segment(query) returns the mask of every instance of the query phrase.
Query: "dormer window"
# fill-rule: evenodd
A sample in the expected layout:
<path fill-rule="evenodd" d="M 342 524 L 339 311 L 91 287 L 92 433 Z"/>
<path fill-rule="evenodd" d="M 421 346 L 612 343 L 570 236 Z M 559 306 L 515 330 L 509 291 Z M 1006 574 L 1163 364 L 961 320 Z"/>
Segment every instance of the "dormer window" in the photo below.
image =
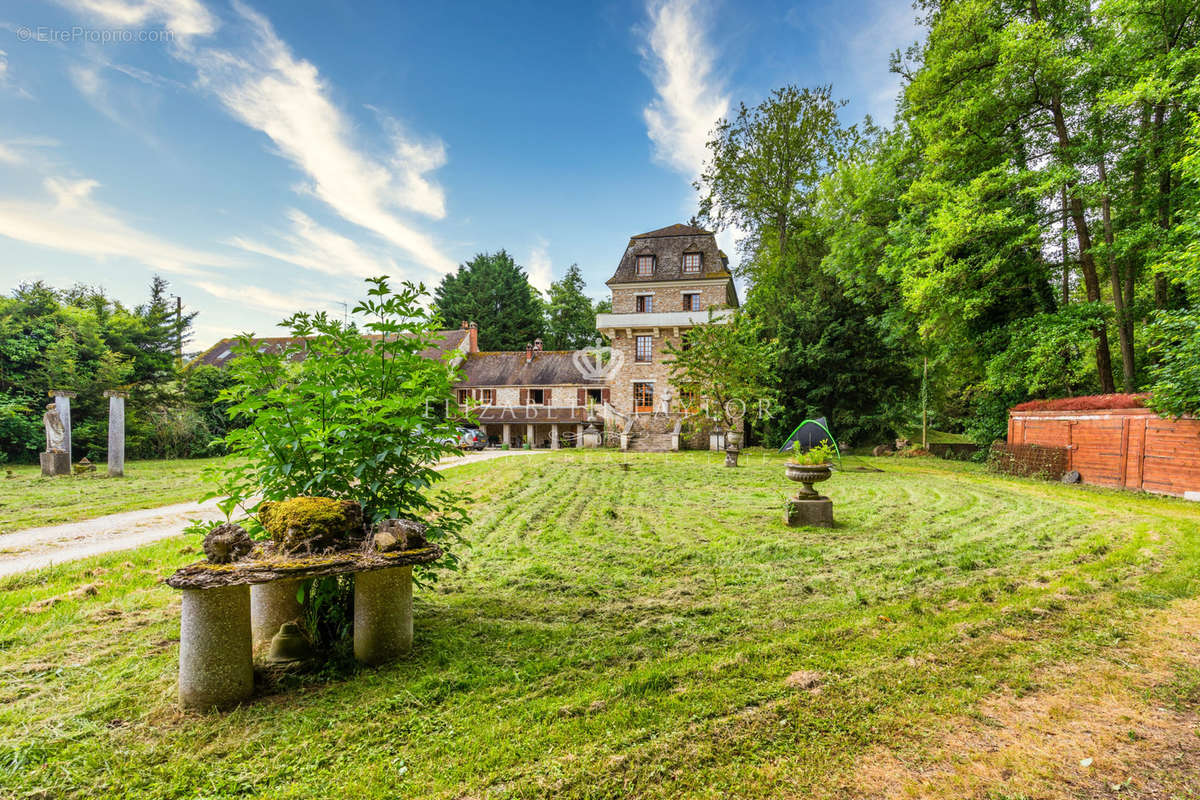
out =
<path fill-rule="evenodd" d="M 655 258 L 653 255 L 638 255 L 636 262 L 636 272 L 637 276 L 642 277 L 652 276 L 654 272 Z"/>
<path fill-rule="evenodd" d="M 696 274 L 701 271 L 701 253 L 697 252 L 683 253 L 683 273 Z"/>

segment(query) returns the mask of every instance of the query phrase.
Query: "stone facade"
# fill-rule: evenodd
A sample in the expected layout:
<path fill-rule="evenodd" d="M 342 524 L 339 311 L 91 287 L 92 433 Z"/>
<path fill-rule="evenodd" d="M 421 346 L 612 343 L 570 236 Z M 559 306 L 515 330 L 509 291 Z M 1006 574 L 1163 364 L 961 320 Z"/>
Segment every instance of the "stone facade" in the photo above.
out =
<path fill-rule="evenodd" d="M 678 280 L 671 282 L 651 282 L 632 285 L 619 285 L 612 288 L 613 313 L 620 314 L 638 313 L 637 302 L 639 296 L 650 297 L 653 312 L 674 312 L 696 310 L 685 306 L 684 295 L 699 295 L 697 300 L 700 311 L 707 311 L 710 307 L 723 308 L 736 304 L 736 297 L 731 303 L 730 290 L 733 280 L 698 280 L 694 281 Z"/>
<path fill-rule="evenodd" d="M 477 421 L 492 442 L 515 447 L 581 446 L 586 426 L 603 427 L 606 443 L 614 444 L 640 432 L 678 442 L 699 442 L 706 437 L 704 425 L 673 432 L 684 411 L 678 391 L 670 386 L 668 343 L 679 348 L 689 328 L 709 322 L 710 311 L 718 321 L 739 303 L 726 255 L 717 246 L 714 233 L 686 225 L 674 225 L 631 237 L 612 278 L 607 282 L 612 294 L 613 312 L 597 316 L 596 328 L 608 338 L 620 362 L 619 370 L 589 370 L 585 353 L 543 350 L 540 341 L 530 342 L 525 351 L 479 352 L 475 324 L 463 321 L 461 329 L 442 331 L 438 345 L 426 354 L 433 359 L 449 356 L 452 364 L 462 369 L 462 378 L 456 387 L 460 404 L 473 407 Z M 223 367 L 231 356 L 231 340 L 223 340 L 202 356 L 201 361 Z M 263 339 L 262 347 L 286 347 L 292 340 Z"/>
<path fill-rule="evenodd" d="M 597 317 L 597 328 L 609 338 L 614 349 L 623 356 L 623 369 L 609 380 L 613 409 L 622 416 L 662 412 L 678 416 L 683 412 L 678 391 L 670 386 L 668 343 L 678 348 L 690 327 L 707 322 L 710 309 L 734 309 L 738 304 L 735 286 L 724 255 L 717 247 L 713 233 L 685 225 L 678 225 L 632 237 L 613 277 L 608 282 L 613 298 L 613 312 Z"/>
<path fill-rule="evenodd" d="M 484 353 L 468 352 L 464 362 L 465 379 L 459 384 L 460 401 L 480 404 L 478 419 L 491 440 L 511 446 L 579 446 L 584 426 L 602 419 L 610 445 L 643 433 L 645 441 L 694 443 L 706 438 L 703 428 L 670 435 L 685 412 L 678 392 L 670 384 L 668 344 L 679 347 L 690 327 L 708 322 L 710 309 L 730 309 L 739 305 L 733 278 L 711 232 L 681 224 L 632 237 L 608 286 L 612 291 L 613 313 L 598 315 L 596 328 L 609 339 L 621 367 L 596 380 L 581 372 L 576 352 L 544 351 L 535 341 L 525 352 Z"/>

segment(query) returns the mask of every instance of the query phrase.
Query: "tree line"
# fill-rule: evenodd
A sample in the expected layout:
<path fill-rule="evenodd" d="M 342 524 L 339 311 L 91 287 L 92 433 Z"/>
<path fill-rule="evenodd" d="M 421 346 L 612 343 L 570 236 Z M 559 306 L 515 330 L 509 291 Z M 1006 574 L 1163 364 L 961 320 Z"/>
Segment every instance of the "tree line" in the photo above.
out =
<path fill-rule="evenodd" d="M 712 132 L 708 161 L 697 183 L 701 223 L 744 230 L 740 274 L 749 284 L 745 308 L 780 345 L 778 376 L 784 415 L 766 427 L 768 436 L 782 437 L 805 416 L 825 415 L 842 437 L 861 441 L 912 428 L 926 397 L 934 425 L 986 442 L 1004 435 L 1007 408 L 1030 397 L 1150 391 L 1156 408 L 1174 414 L 1200 412 L 1200 243 L 1197 226 L 1200 129 L 1197 125 L 1199 6 L 1179 0 L 954 1 L 917 3 L 928 38 L 893 57 L 892 68 L 904 78 L 892 126 L 844 125 L 831 87 L 778 89 L 756 107 L 742 106 Z"/>
<path fill-rule="evenodd" d="M 562 279 L 551 283 L 546 299 L 529 282 L 526 272 L 504 249 L 494 253 L 482 253 L 461 265 L 457 272 L 446 275 L 434 291 L 434 305 L 444 323 L 452 328 L 463 321 L 475 322 L 478 327 L 479 348 L 484 351 L 520 351 L 540 337 L 546 350 L 576 350 L 592 345 L 596 339 L 595 314 L 612 308 L 609 300 L 593 303 L 584 292 L 585 282 L 578 264 L 571 264 Z"/>
<path fill-rule="evenodd" d="M 144 303 L 130 309 L 106 295 L 101 288 L 81 284 L 61 291 L 40 282 L 22 284 L 7 297 L 0 297 L 0 461 L 30 461 L 45 447 L 42 417 L 49 389 L 64 389 L 77 393 L 72 402 L 72 433 L 74 456 L 98 462 L 105 458 L 107 446 L 107 389 L 129 389 L 126 433 L 128 454 L 141 458 L 165 458 L 211 454 L 212 440 L 225 432 L 228 422 L 216 398 L 220 389 L 229 383 L 227 375 L 211 366 L 182 370 L 179 355 L 189 341 L 195 312 L 178 313 L 168 293 L 168 283 L 156 275 Z"/>
<path fill-rule="evenodd" d="M 107 455 L 107 389 L 128 389 L 126 449 L 131 458 L 190 457 L 221 454 L 224 447 L 220 440 L 235 426 L 218 394 L 233 381 L 225 369 L 183 360 L 183 350 L 190 342 L 196 312 L 177 313 L 164 278 L 154 276 L 146 302 L 131 308 L 107 296 L 103 288 L 83 284 L 60 290 L 40 281 L 20 285 L 0 301 L 0 461 L 32 462 L 45 445 L 41 417 L 51 389 L 63 389 L 77 393 L 72 402 L 72 436 L 74 456 L 101 463 Z M 462 321 L 477 322 L 481 350 L 520 350 L 539 337 L 546 349 L 576 349 L 590 345 L 596 337 L 595 312 L 608 309 L 607 302 L 594 305 L 584 293 L 585 285 L 579 266 L 572 265 L 545 298 L 529 284 L 526 273 L 505 250 L 476 255 L 438 285 L 433 306 L 446 327 L 455 328 Z"/>

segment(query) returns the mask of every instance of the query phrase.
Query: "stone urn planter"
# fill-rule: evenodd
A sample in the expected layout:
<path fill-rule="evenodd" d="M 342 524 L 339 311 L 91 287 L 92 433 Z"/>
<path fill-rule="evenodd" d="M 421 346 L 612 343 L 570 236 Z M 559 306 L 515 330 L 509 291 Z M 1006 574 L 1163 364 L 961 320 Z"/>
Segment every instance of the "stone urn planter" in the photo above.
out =
<path fill-rule="evenodd" d="M 832 471 L 832 464 L 798 464 L 788 462 L 785 467 L 785 473 L 787 478 L 803 485 L 796 497 L 786 501 L 786 524 L 792 527 L 833 527 L 832 500 L 813 489 L 813 485 L 830 479 Z"/>
<path fill-rule="evenodd" d="M 802 487 L 799 493 L 802 496 L 816 497 L 820 494 L 813 488 L 813 484 L 829 480 L 832 475 L 832 464 L 801 465 L 789 462 L 785 467 L 785 473 L 788 479 L 801 483 Z"/>

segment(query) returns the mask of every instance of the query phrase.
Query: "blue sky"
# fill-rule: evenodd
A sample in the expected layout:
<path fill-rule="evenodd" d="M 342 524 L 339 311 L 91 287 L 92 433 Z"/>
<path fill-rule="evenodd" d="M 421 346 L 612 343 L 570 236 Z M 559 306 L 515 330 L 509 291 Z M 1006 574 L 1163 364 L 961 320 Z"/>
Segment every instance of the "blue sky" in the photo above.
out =
<path fill-rule="evenodd" d="M 0 0 L 0 292 L 27 280 L 99 284 L 128 305 L 142 301 L 151 275 L 161 273 L 198 317 L 192 350 L 244 329 L 266 334 L 279 319 L 297 308 L 340 311 L 362 295 L 362 277 L 383 273 L 432 285 L 476 252 L 508 249 L 541 289 L 579 262 L 592 295 L 600 297 L 630 235 L 688 219 L 697 202 L 690 183 L 701 165 L 706 132 L 739 101 L 754 105 L 775 86 L 832 84 L 849 123 L 868 113 L 890 122 L 899 79 L 888 72 L 888 55 L 919 37 L 909 3 L 881 0 L 704 3 L 693 0 L 438 3 L 190 0 Z"/>

